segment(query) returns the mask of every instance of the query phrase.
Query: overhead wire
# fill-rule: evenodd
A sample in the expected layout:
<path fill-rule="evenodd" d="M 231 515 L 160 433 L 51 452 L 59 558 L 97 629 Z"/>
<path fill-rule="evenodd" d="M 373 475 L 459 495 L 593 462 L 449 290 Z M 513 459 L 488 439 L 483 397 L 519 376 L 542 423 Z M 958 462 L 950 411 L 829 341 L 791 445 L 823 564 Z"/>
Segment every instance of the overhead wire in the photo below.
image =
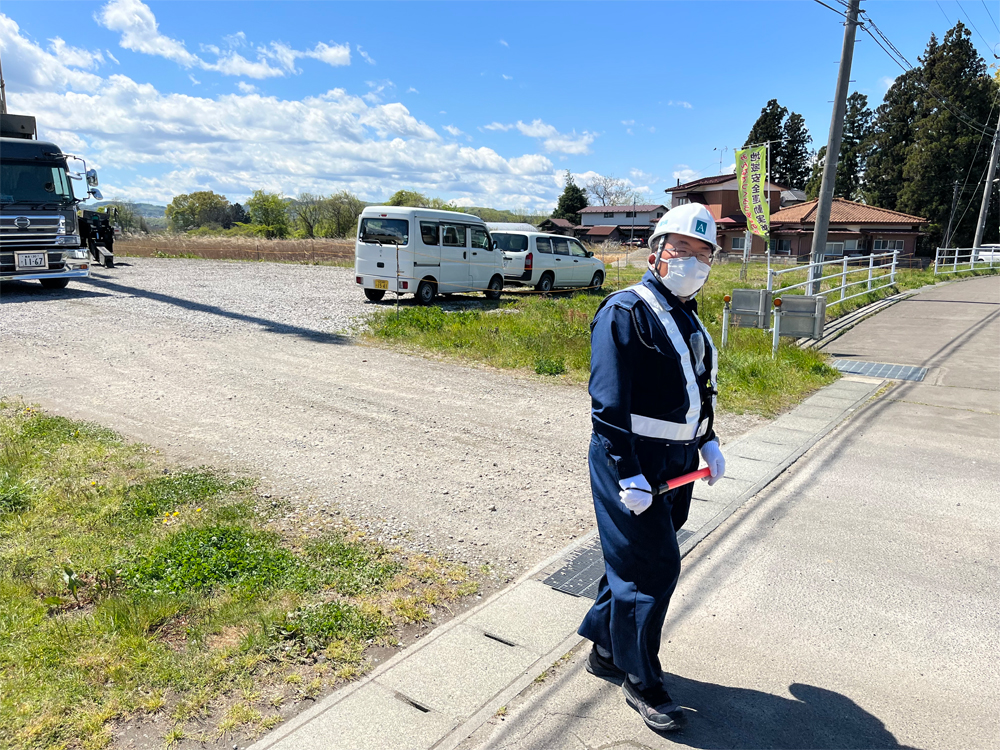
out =
<path fill-rule="evenodd" d="M 989 10 L 987 4 L 986 6 L 985 0 L 980 0 L 990 19 L 997 31 L 1000 32 L 1000 27 L 997 23 L 993 18 L 992 14 Z"/>
<path fill-rule="evenodd" d="M 960 0 L 956 0 L 956 3 L 962 12 L 966 17 L 972 27 L 977 33 L 991 51 L 993 48 L 989 42 L 978 29 L 975 25 L 971 18 L 959 1 Z M 995 58 L 998 56 L 993 52 Z"/>

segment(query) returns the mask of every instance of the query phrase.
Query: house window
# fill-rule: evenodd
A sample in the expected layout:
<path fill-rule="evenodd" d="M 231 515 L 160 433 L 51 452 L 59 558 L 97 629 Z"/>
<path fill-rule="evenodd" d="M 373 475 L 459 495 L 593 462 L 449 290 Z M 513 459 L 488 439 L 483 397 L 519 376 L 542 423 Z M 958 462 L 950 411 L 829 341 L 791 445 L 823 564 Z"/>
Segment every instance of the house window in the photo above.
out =
<path fill-rule="evenodd" d="M 625 214 L 625 218 L 633 218 L 637 215 L 636 214 L 635 212 L 626 212 Z"/>
<path fill-rule="evenodd" d="M 656 217 L 657 219 L 662 218 L 663 214 L 663 212 L 656 212 Z"/>
<path fill-rule="evenodd" d="M 789 254 L 791 251 L 791 241 L 788 239 L 772 239 L 770 242 L 770 251 L 774 254 Z"/>
<path fill-rule="evenodd" d="M 745 247 L 745 237 L 737 237 L 735 236 L 731 238 L 731 248 L 734 250 L 743 250 Z"/>
<path fill-rule="evenodd" d="M 614 218 L 614 212 L 604 212 L 603 215 L 604 218 Z"/>
<path fill-rule="evenodd" d="M 882 252 L 898 250 L 903 251 L 903 240 L 885 240 L 875 239 L 873 245 L 873 251 L 876 252 L 882 251 Z"/>
<path fill-rule="evenodd" d="M 674 200 L 674 205 L 677 206 L 688 204 L 690 201 L 690 199 L 686 197 L 676 197 Z"/>
<path fill-rule="evenodd" d="M 828 257 L 829 255 L 842 256 L 844 253 L 844 242 L 827 242 L 825 253 Z"/>
<path fill-rule="evenodd" d="M 844 251 L 846 255 L 858 255 L 858 240 L 854 239 L 855 240 L 847 240 L 845 243 Z"/>

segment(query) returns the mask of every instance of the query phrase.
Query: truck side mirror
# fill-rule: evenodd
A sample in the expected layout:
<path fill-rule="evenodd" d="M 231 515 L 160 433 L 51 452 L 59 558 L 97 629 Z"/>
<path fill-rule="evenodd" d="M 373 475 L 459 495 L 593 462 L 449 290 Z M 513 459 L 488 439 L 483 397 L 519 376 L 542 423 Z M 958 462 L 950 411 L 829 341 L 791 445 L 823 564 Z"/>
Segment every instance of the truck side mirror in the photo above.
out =
<path fill-rule="evenodd" d="M 103 196 L 100 190 L 95 187 L 93 187 L 87 192 L 91 195 L 97 200 L 99 201 L 103 200 Z"/>
<path fill-rule="evenodd" d="M 86 173 L 86 182 L 89 187 L 95 187 L 99 185 L 97 172 L 93 169 L 89 169 Z"/>

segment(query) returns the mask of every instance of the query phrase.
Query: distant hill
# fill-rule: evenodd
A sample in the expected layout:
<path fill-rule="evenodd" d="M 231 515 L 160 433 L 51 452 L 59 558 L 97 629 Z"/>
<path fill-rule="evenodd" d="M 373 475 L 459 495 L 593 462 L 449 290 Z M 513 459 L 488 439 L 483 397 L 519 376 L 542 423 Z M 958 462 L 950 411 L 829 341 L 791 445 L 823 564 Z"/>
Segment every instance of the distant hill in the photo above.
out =
<path fill-rule="evenodd" d="M 146 218 L 165 218 L 165 206 L 155 204 L 138 202 L 135 203 L 124 201 L 132 206 L 135 212 Z M 110 201 L 103 201 L 94 204 L 94 208 L 105 206 L 114 202 Z"/>

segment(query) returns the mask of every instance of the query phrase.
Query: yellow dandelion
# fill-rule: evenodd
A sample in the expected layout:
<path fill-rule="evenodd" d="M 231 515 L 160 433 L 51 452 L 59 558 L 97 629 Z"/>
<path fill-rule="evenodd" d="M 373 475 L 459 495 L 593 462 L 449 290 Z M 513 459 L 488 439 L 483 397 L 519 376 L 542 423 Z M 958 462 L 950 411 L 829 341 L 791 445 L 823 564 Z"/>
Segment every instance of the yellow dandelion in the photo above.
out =
<path fill-rule="evenodd" d="M 196 507 L 196 512 L 201 512 L 202 510 L 202 508 L 198 507 L 197 509 Z"/>
<path fill-rule="evenodd" d="M 173 516 L 178 516 L 180 512 L 176 511 L 174 513 L 173 511 Z"/>

